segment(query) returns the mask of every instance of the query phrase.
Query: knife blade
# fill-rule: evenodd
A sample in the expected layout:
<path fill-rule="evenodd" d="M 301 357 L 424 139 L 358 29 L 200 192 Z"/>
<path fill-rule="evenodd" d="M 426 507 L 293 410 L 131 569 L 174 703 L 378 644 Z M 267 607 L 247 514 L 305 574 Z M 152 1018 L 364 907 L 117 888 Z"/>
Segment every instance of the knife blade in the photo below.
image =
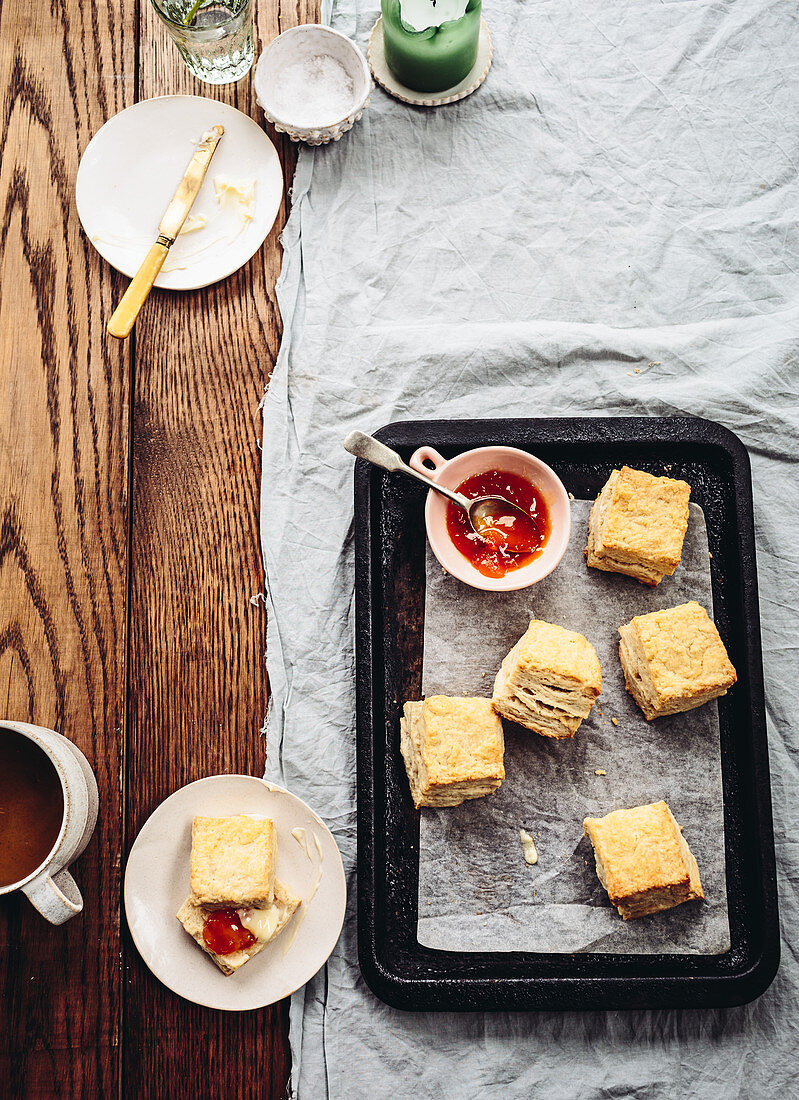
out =
<path fill-rule="evenodd" d="M 203 140 L 199 143 L 182 179 L 159 224 L 159 232 L 172 243 L 178 236 L 198 194 L 212 157 L 223 133 L 222 126 L 215 126 L 203 135 Z"/>
<path fill-rule="evenodd" d="M 165 261 L 170 249 L 180 232 L 199 192 L 211 160 L 224 131 L 222 125 L 216 125 L 204 134 L 159 224 L 159 235 L 127 289 L 107 325 L 108 334 L 122 339 L 128 335 Z"/>

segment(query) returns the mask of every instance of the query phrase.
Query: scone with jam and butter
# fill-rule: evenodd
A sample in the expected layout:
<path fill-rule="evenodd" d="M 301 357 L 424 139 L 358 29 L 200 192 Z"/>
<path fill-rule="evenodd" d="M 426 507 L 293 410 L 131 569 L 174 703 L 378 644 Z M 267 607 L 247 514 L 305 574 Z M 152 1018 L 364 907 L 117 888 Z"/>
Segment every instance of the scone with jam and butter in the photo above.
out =
<path fill-rule="evenodd" d="M 301 899 L 275 877 L 277 861 L 277 832 L 271 819 L 248 815 L 226 817 L 194 817 L 190 865 L 191 893 L 177 914 L 177 918 L 188 933 L 225 975 L 233 974 L 277 937 L 287 925 L 301 903 Z"/>
<path fill-rule="evenodd" d="M 292 893 L 286 885 L 276 879 L 272 904 L 266 908 L 243 908 L 211 909 L 201 905 L 190 895 L 176 915 L 186 931 L 227 977 L 233 974 L 277 937 L 287 925 L 301 903 L 301 899 Z"/>

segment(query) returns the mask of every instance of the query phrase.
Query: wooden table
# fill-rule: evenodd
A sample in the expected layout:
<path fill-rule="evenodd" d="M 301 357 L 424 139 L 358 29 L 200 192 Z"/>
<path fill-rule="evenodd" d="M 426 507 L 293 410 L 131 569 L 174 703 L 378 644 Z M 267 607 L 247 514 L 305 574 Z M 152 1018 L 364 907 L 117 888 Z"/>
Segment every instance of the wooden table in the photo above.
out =
<path fill-rule="evenodd" d="M 284 1095 L 289 1066 L 286 1004 L 245 1014 L 215 1013 L 178 999 L 151 975 L 133 946 L 120 905 L 126 855 L 146 817 L 173 791 L 196 778 L 224 772 L 263 774 L 265 752 L 261 729 L 267 702 L 264 607 L 249 600 L 263 588 L 258 532 L 260 458 L 258 405 L 278 351 L 281 325 L 274 293 L 296 149 L 270 131 L 284 166 L 286 195 L 276 224 L 260 253 L 235 275 L 207 290 L 178 294 L 154 291 L 130 339 L 119 343 L 105 334 L 105 323 L 127 283 L 97 255 L 80 228 L 73 194 L 79 158 L 105 120 L 138 100 L 166 93 L 193 93 L 220 99 L 261 120 L 248 77 L 225 89 L 201 85 L 186 70 L 146 0 L 0 3 L 0 84 L 3 90 L 0 186 L 0 717 L 53 727 L 79 744 L 96 770 L 101 802 L 97 832 L 73 871 L 85 897 L 85 912 L 61 928 L 50 927 L 19 894 L 0 899 L 0 1096 L 273 1098 Z M 315 19 L 316 0 L 256 0 L 258 34 L 263 45 L 288 26 Z"/>

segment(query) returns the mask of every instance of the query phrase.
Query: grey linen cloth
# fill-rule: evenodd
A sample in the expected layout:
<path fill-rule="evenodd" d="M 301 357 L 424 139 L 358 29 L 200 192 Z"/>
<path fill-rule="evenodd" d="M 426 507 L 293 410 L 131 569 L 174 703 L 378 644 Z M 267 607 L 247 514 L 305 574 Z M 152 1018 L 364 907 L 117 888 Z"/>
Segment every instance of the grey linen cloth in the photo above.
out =
<path fill-rule="evenodd" d="M 267 662 L 271 687 L 267 775 L 308 801 L 333 829 L 346 866 L 350 895 L 344 931 L 326 967 L 291 999 L 292 1089 L 298 1098 L 515 1097 L 796 1097 L 799 965 L 791 945 L 797 929 L 799 713 L 796 658 L 799 597 L 799 481 L 796 477 L 799 305 L 796 159 L 799 152 L 799 26 L 794 2 L 712 2 L 485 0 L 496 54 L 486 85 L 462 103 L 431 111 L 409 108 L 376 89 L 364 118 L 337 144 L 300 151 L 278 295 L 286 333 L 264 405 L 262 531 L 269 614 Z M 352 460 L 340 446 L 349 429 L 373 430 L 398 418 L 582 415 L 695 415 L 717 419 L 740 435 L 752 457 L 770 748 L 784 942 L 779 977 L 756 1004 L 729 1010 L 534 1014 L 412 1014 L 389 1009 L 366 989 L 357 964 L 355 921 L 355 802 Z M 377 10 L 361 0 L 340 0 L 332 24 L 365 47 Z"/>

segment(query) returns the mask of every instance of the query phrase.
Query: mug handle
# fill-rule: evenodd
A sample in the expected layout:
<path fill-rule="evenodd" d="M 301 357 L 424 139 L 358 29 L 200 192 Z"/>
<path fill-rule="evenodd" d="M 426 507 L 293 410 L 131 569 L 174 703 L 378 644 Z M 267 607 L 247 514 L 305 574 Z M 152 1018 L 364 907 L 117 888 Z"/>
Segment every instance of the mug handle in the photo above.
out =
<path fill-rule="evenodd" d="M 415 451 L 411 457 L 408 464 L 412 469 L 429 477 L 432 476 L 439 471 L 441 467 L 445 465 L 447 460 L 434 448 L 427 446 L 422 446 Z M 434 469 L 431 471 L 430 467 L 424 463 L 432 463 Z"/>
<path fill-rule="evenodd" d="M 83 900 L 77 885 L 68 871 L 63 870 L 51 876 L 47 871 L 21 888 L 32 904 L 50 923 L 56 925 L 62 924 L 83 910 Z"/>

